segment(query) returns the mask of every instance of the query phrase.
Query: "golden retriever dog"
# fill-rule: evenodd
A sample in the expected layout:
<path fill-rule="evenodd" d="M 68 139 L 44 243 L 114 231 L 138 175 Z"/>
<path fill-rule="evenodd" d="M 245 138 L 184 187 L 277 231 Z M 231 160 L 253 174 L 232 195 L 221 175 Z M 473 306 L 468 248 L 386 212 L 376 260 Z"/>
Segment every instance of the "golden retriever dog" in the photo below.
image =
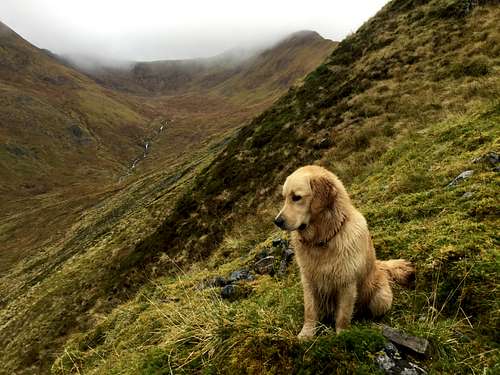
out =
<path fill-rule="evenodd" d="M 410 262 L 400 259 L 383 261 L 377 260 L 371 238 L 365 218 L 353 205 L 349 196 L 341 181 L 332 173 L 320 166 L 306 166 L 298 169 L 287 178 L 283 187 L 284 206 L 275 219 L 275 224 L 280 228 L 291 232 L 291 238 L 300 271 L 304 297 L 304 325 L 298 336 L 301 340 L 309 338 L 315 334 L 316 324 L 322 317 L 334 315 L 337 334 L 348 327 L 355 309 L 369 312 L 375 317 L 383 315 L 390 309 L 393 297 L 391 283 L 407 284 L 414 273 L 414 268 Z"/>

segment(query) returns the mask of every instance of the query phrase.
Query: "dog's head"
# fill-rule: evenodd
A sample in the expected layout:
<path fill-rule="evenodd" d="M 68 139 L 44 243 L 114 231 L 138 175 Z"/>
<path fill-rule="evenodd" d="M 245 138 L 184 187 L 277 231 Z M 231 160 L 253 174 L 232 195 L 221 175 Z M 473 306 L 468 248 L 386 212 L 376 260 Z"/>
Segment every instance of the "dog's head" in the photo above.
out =
<path fill-rule="evenodd" d="M 285 201 L 284 206 L 274 220 L 275 224 L 282 229 L 290 231 L 299 230 L 303 230 L 319 215 L 325 210 L 333 207 L 337 195 L 336 178 L 332 174 L 322 167 L 316 166 L 307 166 L 298 169 L 287 178 L 283 187 L 282 195 Z"/>

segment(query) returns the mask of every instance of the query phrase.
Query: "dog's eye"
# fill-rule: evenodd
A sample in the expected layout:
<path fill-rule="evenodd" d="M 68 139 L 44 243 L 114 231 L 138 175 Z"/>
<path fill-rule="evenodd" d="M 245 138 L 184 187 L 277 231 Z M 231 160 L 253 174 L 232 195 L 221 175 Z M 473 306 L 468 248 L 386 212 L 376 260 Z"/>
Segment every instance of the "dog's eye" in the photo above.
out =
<path fill-rule="evenodd" d="M 295 195 L 295 193 L 292 197 L 292 200 L 296 202 L 300 200 L 301 200 L 302 197 L 299 195 Z"/>

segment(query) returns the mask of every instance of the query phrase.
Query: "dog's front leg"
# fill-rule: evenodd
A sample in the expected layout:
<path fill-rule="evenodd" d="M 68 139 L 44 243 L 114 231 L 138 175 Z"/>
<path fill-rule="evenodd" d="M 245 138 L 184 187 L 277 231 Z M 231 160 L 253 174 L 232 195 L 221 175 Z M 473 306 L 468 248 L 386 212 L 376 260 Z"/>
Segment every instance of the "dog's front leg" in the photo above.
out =
<path fill-rule="evenodd" d="M 313 337 L 315 333 L 316 326 L 318 319 L 318 308 L 317 299 L 314 290 L 310 284 L 311 283 L 303 281 L 304 303 L 304 322 L 303 327 L 297 337 L 301 340 L 305 340 Z"/>
<path fill-rule="evenodd" d="M 347 328 L 350 324 L 357 296 L 357 288 L 355 283 L 351 283 L 353 284 L 349 284 L 338 291 L 337 300 L 337 304 L 335 314 L 336 332 L 339 333 Z"/>

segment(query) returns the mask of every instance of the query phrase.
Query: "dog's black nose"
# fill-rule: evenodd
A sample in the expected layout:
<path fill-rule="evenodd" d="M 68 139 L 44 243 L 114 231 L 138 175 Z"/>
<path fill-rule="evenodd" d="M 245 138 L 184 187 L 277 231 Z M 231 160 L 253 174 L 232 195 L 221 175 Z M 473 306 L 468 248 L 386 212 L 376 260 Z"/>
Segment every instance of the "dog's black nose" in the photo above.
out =
<path fill-rule="evenodd" d="M 279 228 L 283 228 L 284 224 L 285 223 L 283 218 L 280 216 L 276 218 L 275 218 L 274 222 Z"/>

